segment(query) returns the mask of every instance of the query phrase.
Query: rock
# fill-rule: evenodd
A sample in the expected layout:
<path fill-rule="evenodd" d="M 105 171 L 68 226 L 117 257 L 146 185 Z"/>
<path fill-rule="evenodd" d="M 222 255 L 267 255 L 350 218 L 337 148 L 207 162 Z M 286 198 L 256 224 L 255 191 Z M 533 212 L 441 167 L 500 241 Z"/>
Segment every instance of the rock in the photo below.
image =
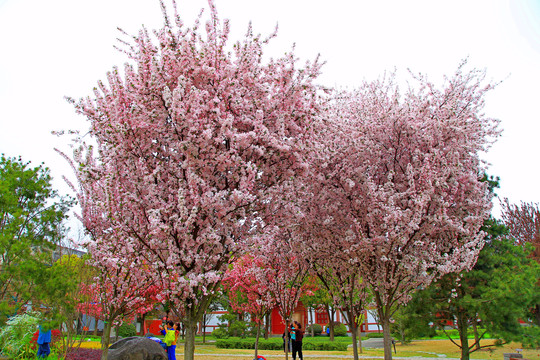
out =
<path fill-rule="evenodd" d="M 142 337 L 128 337 L 118 341 L 110 346 L 108 352 L 108 360 L 167 360 L 167 355 L 164 349 L 155 341 Z"/>

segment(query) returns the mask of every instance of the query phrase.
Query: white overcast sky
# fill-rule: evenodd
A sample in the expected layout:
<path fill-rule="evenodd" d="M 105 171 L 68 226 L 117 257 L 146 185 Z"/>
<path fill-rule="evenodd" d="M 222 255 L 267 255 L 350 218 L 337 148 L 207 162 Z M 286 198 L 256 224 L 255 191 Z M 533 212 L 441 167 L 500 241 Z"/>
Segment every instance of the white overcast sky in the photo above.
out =
<path fill-rule="evenodd" d="M 387 70 L 398 69 L 398 77 L 407 77 L 407 68 L 427 74 L 435 83 L 440 83 L 444 74 L 452 75 L 462 58 L 469 57 L 469 67 L 486 68 L 489 79 L 505 81 L 487 97 L 486 114 L 501 120 L 504 133 L 485 158 L 492 164 L 488 173 L 502 177 L 499 197 L 507 197 L 512 201 L 540 202 L 539 132 L 540 122 L 540 0 L 428 0 L 420 1 L 398 0 L 331 0 L 216 0 L 220 17 L 230 19 L 232 30 L 231 40 L 239 40 L 245 32 L 248 22 L 252 21 L 255 32 L 269 34 L 279 24 L 278 36 L 268 49 L 269 55 L 278 57 L 296 43 L 296 53 L 301 60 L 314 59 L 318 53 L 326 63 L 320 80 L 324 85 L 353 87 L 365 79 L 375 79 Z M 60 178 L 71 173 L 63 160 L 53 150 L 54 146 L 66 149 L 67 140 L 51 136 L 51 130 L 74 129 L 84 130 L 88 125 L 63 98 L 67 95 L 76 98 L 89 95 L 97 82 L 115 65 L 121 66 L 127 59 L 113 48 L 119 33 L 115 28 L 120 27 L 133 35 L 144 25 L 150 29 L 161 28 L 162 19 L 158 0 L 0 0 L 0 152 L 10 156 L 19 156 L 35 165 L 44 162 L 52 171 L 56 186 L 62 192 L 68 191 Z M 191 25 L 202 7 L 208 8 L 205 0 L 179 0 L 178 4 L 186 25 Z"/>

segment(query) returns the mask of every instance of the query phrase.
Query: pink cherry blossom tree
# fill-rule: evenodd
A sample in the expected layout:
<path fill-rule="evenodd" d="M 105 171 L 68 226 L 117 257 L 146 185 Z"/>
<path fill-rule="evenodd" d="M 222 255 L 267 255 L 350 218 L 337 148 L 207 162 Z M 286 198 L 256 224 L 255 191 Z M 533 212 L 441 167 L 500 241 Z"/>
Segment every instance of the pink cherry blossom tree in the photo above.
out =
<path fill-rule="evenodd" d="M 96 327 L 98 318 L 105 322 L 101 343 L 102 347 L 102 359 L 106 360 L 110 342 L 111 330 L 114 325 L 119 325 L 124 319 L 133 319 L 135 314 L 148 312 L 153 309 L 155 303 L 161 300 L 161 289 L 153 283 L 152 278 L 143 274 L 138 274 L 138 265 L 130 260 L 133 258 L 124 258 L 115 254 L 109 254 L 106 258 L 96 261 L 94 266 L 98 271 L 93 283 L 84 285 L 82 292 L 88 301 L 79 304 L 79 310 L 96 318 Z"/>
<path fill-rule="evenodd" d="M 233 310 L 247 313 L 251 315 L 251 320 L 257 322 L 257 332 L 255 344 L 255 359 L 258 359 L 258 346 L 260 335 L 261 324 L 269 313 L 270 314 L 276 305 L 275 299 L 269 289 L 271 285 L 275 280 L 267 270 L 261 260 L 250 255 L 245 255 L 234 262 L 232 267 L 227 272 L 223 281 L 224 288 L 229 291 L 229 298 Z"/>
<path fill-rule="evenodd" d="M 123 236 L 124 234 L 116 228 L 111 220 L 112 213 L 108 214 L 104 211 L 114 209 L 119 205 L 115 200 L 115 194 L 107 191 L 100 182 L 88 182 L 88 177 L 97 177 L 102 168 L 92 163 L 92 158 L 88 157 L 85 162 L 81 160 L 82 151 L 76 151 L 75 157 L 79 164 L 92 165 L 94 172 L 76 168 L 74 162 L 63 153 L 57 150 L 69 163 L 77 176 L 78 187 L 67 179 L 66 181 L 76 195 L 82 210 L 82 214 L 75 214 L 84 225 L 88 236 L 81 243 L 91 255 L 87 262 L 95 274 L 93 282 L 81 285 L 81 298 L 86 300 L 78 305 L 80 311 L 95 317 L 97 326 L 97 319 L 102 319 L 105 325 L 102 337 L 102 360 L 107 359 L 111 330 L 113 325 L 117 325 L 127 318 L 131 318 L 138 313 L 144 313 L 152 310 L 155 304 L 163 301 L 167 294 L 163 295 L 163 286 L 161 282 L 156 282 L 147 258 L 138 256 L 143 250 L 139 243 Z"/>
<path fill-rule="evenodd" d="M 280 314 L 285 323 L 285 349 L 286 359 L 288 359 L 288 333 L 291 322 L 293 313 L 296 308 L 301 297 L 310 290 L 305 281 L 309 273 L 311 266 L 298 250 L 299 246 L 296 246 L 301 239 L 292 229 L 283 229 L 276 230 L 275 234 L 264 243 L 259 245 L 256 249 L 251 250 L 255 255 L 258 263 L 262 265 L 265 271 L 264 276 L 267 280 L 267 290 L 270 297 L 274 300 Z"/>
<path fill-rule="evenodd" d="M 327 222 L 349 222 L 350 226 L 332 227 L 328 229 L 343 229 L 343 234 L 354 239 L 351 261 L 361 264 L 360 272 L 372 291 L 385 337 L 385 359 L 391 359 L 390 320 L 398 305 L 406 303 L 412 292 L 446 273 L 459 271 L 472 267 L 482 246 L 483 235 L 479 230 L 491 207 L 490 196 L 485 184 L 480 181 L 486 167 L 479 157 L 479 153 L 486 150 L 498 134 L 498 122 L 485 116 L 482 112 L 485 94 L 494 86 L 484 84 L 484 73 L 476 70 L 465 72 L 462 64 L 453 77 L 446 79 L 442 87 L 438 88 L 422 76 L 415 76 L 416 84 L 401 94 L 393 76 L 365 84 L 353 91 L 337 93 L 328 115 L 328 126 L 321 126 L 318 156 L 321 168 L 328 167 L 326 171 L 314 172 L 314 179 L 326 184 L 319 201 L 326 207 L 317 218 Z"/>
<path fill-rule="evenodd" d="M 350 154 L 346 150 L 355 144 L 348 125 L 344 126 L 334 114 L 330 112 L 330 116 L 321 118 L 317 123 L 307 151 L 311 160 L 307 176 L 298 179 L 296 187 L 297 209 L 295 218 L 298 232 L 302 233 L 304 237 L 298 247 L 312 265 L 321 285 L 330 294 L 333 310 L 339 309 L 346 319 L 353 338 L 353 353 L 358 360 L 357 321 L 361 317 L 368 294 L 367 283 L 363 278 L 366 274 L 359 258 L 357 239 L 354 229 L 355 221 L 354 213 L 351 212 L 349 195 L 342 181 L 343 165 Z M 333 327 L 331 323 L 330 335 L 333 339 Z M 352 141 L 351 145 L 346 141 Z"/>
<path fill-rule="evenodd" d="M 335 248 L 334 251 L 337 256 L 332 257 L 320 258 L 314 265 L 315 270 L 323 285 L 333 298 L 333 305 L 338 309 L 344 317 L 351 332 L 353 347 L 353 355 L 355 360 L 359 359 L 359 351 L 361 354 L 361 343 L 358 338 L 359 333 L 358 326 L 364 310 L 369 293 L 366 284 L 368 283 L 362 278 L 362 274 L 359 263 L 351 263 L 347 260 L 340 258 L 340 254 L 346 253 L 345 249 Z"/>
<path fill-rule="evenodd" d="M 315 61 L 300 68 L 292 51 L 279 59 L 264 60 L 263 53 L 268 40 L 254 34 L 250 26 L 244 40 L 228 47 L 229 22 L 219 20 L 213 1 L 209 1 L 210 18 L 201 32 L 199 20 L 192 28 L 184 27 L 173 1 L 174 16 L 168 16 L 163 1 L 164 27 L 152 34 L 144 28 L 121 46 L 129 60 L 122 73 L 116 67 L 107 76 L 107 83 L 99 82 L 92 97 L 73 102 L 78 112 L 90 120 L 90 133 L 97 144 L 97 155 L 83 151 L 75 155 L 84 199 L 82 212 L 87 230 L 99 232 L 97 248 L 108 242 L 117 242 L 123 253 L 139 266 L 148 265 L 153 271 L 143 273 L 163 285 L 168 298 L 186 310 L 185 359 L 193 359 L 196 326 L 209 304 L 231 258 L 250 242 L 269 203 L 277 204 L 280 182 L 304 171 L 307 165 L 302 157 L 302 144 L 312 118 L 319 114 L 318 87 L 313 84 L 321 66 Z M 106 226 L 99 225 L 96 218 L 106 219 Z"/>

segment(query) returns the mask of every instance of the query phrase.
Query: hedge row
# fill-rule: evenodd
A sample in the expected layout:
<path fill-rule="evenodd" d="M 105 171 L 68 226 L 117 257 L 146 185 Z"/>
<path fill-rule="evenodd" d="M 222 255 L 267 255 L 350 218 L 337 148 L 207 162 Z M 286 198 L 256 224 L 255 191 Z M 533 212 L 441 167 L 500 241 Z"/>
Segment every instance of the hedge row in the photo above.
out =
<path fill-rule="evenodd" d="M 312 342 L 308 339 L 304 339 L 302 348 L 305 350 L 332 351 L 347 351 L 347 343 L 331 342 Z M 230 339 L 222 339 L 216 340 L 216 347 L 224 349 L 255 349 L 255 339 L 228 338 Z M 273 338 L 268 340 L 260 339 L 258 348 L 261 350 L 279 350 L 283 349 L 283 342 L 281 338 Z"/>

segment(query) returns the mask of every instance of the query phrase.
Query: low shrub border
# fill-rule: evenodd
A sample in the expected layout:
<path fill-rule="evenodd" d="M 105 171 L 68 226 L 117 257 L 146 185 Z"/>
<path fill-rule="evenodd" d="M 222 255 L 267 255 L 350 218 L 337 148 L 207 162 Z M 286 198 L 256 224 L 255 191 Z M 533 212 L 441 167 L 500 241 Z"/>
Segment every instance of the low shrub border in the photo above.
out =
<path fill-rule="evenodd" d="M 303 350 L 333 351 L 347 351 L 347 343 L 337 342 L 312 342 L 308 339 L 304 338 L 303 343 Z M 230 339 L 220 339 L 216 340 L 216 347 L 224 349 L 255 349 L 255 339 L 228 338 Z M 283 340 L 280 338 L 274 338 L 266 340 L 261 338 L 258 345 L 259 350 L 279 350 L 283 349 Z"/>

